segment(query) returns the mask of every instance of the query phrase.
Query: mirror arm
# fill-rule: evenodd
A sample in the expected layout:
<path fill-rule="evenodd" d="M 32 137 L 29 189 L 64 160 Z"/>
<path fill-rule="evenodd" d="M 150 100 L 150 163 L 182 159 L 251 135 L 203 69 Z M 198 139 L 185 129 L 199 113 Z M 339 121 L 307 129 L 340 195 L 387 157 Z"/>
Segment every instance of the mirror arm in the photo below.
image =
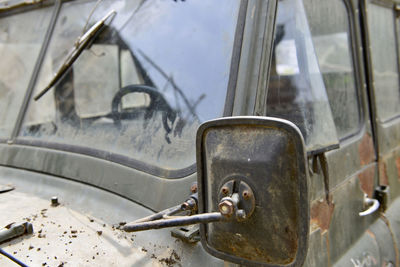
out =
<path fill-rule="evenodd" d="M 122 229 L 127 232 L 132 232 L 171 227 L 190 225 L 200 223 L 206 223 L 231 220 L 236 218 L 239 221 L 244 221 L 247 217 L 246 211 L 237 208 L 240 201 L 239 196 L 236 192 L 231 196 L 222 198 L 218 206 L 220 212 L 205 213 L 188 216 L 183 216 L 169 217 L 172 215 L 180 212 L 181 211 L 189 211 L 192 213 L 197 212 L 198 194 L 194 192 L 186 201 L 179 205 L 167 209 L 155 214 L 142 218 L 124 226 Z"/>

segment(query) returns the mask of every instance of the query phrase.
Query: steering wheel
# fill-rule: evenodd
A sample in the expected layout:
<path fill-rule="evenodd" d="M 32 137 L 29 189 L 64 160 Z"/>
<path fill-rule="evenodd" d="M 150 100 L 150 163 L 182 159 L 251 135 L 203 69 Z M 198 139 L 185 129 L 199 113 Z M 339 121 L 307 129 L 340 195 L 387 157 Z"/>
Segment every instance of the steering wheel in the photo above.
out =
<path fill-rule="evenodd" d="M 177 116 L 176 111 L 173 110 L 167 102 L 161 93 L 154 88 L 144 85 L 129 85 L 122 88 L 117 92 L 113 98 L 111 106 L 111 117 L 117 127 L 121 127 L 121 119 L 134 119 L 138 117 L 141 111 L 145 110 L 145 120 L 150 119 L 155 111 L 162 111 L 162 118 L 163 126 L 166 132 L 166 139 L 169 144 L 170 141 L 167 135 L 172 131 L 171 127 L 168 124 L 168 120 L 171 121 L 171 125 L 173 124 Z M 122 97 L 131 93 L 144 93 L 150 96 L 150 102 L 149 106 L 143 108 L 139 107 L 127 112 L 119 112 L 119 106 L 121 102 Z"/>

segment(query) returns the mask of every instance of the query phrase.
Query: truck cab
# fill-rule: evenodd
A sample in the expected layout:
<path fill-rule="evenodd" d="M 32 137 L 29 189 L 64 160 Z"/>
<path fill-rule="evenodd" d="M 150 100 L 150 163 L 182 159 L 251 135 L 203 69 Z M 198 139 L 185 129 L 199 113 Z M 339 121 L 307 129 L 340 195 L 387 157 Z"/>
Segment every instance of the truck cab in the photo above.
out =
<path fill-rule="evenodd" d="M 13 266 L 19 261 L 31 266 L 237 266 L 400 266 L 400 167 L 399 2 L 388 0 L 154 0 L 116 1 L 0 0 L 0 201 L 0 238 L 21 223 L 29 223 L 34 231 L 0 240 L 0 249 L 10 257 L 0 256 L 0 266 Z M 225 208 L 232 204 L 233 213 L 227 215 Z M 133 233 L 134 225 L 144 228 Z"/>

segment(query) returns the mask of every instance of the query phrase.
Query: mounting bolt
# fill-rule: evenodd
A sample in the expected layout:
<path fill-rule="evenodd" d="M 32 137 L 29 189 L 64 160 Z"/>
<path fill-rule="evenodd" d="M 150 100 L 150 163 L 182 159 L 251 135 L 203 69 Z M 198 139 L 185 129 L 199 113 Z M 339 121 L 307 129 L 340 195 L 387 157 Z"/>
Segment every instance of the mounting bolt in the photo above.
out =
<path fill-rule="evenodd" d="M 225 194 L 225 196 L 229 194 L 229 188 L 227 186 L 223 186 L 225 187 L 222 187 L 221 191 L 224 196 Z"/>
<path fill-rule="evenodd" d="M 54 207 L 59 205 L 58 198 L 57 196 L 53 196 L 51 199 L 51 205 L 54 206 Z"/>
<path fill-rule="evenodd" d="M 246 200 L 250 199 L 251 195 L 251 192 L 247 191 L 249 190 L 244 190 L 242 193 L 243 198 Z"/>
<path fill-rule="evenodd" d="M 193 193 L 196 193 L 198 190 L 197 182 L 194 182 L 191 186 L 190 190 L 192 194 Z"/>
<path fill-rule="evenodd" d="M 232 202 L 228 200 L 223 200 L 225 201 L 220 202 L 218 206 L 220 211 L 222 215 L 227 216 L 229 216 L 228 217 L 232 215 L 234 211 L 234 206 Z"/>

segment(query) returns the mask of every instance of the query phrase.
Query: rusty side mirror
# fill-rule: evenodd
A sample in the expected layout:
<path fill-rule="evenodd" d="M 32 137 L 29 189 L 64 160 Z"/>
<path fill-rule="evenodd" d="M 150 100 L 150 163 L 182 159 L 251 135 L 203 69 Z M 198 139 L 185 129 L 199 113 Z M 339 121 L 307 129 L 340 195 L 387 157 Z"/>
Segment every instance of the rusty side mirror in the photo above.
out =
<path fill-rule="evenodd" d="M 201 125 L 197 133 L 197 166 L 199 197 L 199 214 L 217 212 L 227 217 L 227 221 L 206 223 L 201 224 L 200 231 L 202 245 L 208 252 L 216 257 L 236 263 L 246 265 L 274 266 L 278 265 L 293 266 L 302 266 L 307 252 L 309 229 L 309 210 L 307 165 L 304 141 L 299 129 L 291 122 L 281 119 L 266 117 L 231 117 L 210 121 Z"/>

